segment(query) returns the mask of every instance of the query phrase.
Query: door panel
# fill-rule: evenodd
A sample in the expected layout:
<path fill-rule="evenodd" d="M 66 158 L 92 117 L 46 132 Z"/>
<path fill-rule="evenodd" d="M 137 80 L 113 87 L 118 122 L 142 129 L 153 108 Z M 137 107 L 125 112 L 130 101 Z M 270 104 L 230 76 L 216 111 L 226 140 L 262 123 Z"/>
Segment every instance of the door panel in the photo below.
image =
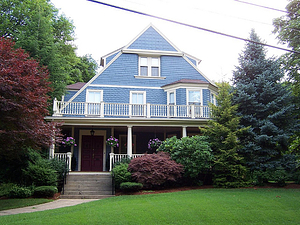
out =
<path fill-rule="evenodd" d="M 81 171 L 103 171 L 103 136 L 93 136 L 83 135 L 82 138 L 81 160 Z"/>

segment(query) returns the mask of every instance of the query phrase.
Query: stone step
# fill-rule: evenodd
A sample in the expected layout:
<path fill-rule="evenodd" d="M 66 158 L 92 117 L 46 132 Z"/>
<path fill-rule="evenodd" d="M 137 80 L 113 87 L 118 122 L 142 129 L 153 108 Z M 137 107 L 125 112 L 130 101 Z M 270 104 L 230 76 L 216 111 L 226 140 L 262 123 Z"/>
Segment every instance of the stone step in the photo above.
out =
<path fill-rule="evenodd" d="M 65 189 L 70 189 L 87 190 L 100 190 L 98 191 L 110 189 L 112 188 L 112 184 L 99 185 L 87 184 L 89 185 L 77 184 L 67 184 L 69 185 L 65 185 Z"/>
<path fill-rule="evenodd" d="M 64 192 L 64 195 L 112 195 L 112 191 L 111 190 L 103 191 L 79 191 L 77 190 L 75 191 L 68 190 Z"/>
<path fill-rule="evenodd" d="M 78 173 L 70 173 L 67 177 L 67 182 L 64 188 L 64 194 L 60 198 L 79 199 L 100 199 L 113 196 L 112 194 L 113 190 L 112 185 L 112 178 L 110 174 L 111 173 Z"/>
<path fill-rule="evenodd" d="M 63 199 L 102 199 L 110 197 L 114 197 L 114 195 L 61 195 L 60 198 Z"/>

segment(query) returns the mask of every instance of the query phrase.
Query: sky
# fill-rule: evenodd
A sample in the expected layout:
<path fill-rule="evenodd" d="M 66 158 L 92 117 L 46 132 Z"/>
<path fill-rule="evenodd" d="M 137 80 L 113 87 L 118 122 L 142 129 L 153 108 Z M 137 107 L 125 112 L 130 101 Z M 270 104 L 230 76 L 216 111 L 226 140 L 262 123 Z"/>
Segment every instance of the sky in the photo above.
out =
<path fill-rule="evenodd" d="M 126 45 L 135 38 L 151 23 L 161 32 L 179 49 L 201 60 L 201 62 L 198 66 L 199 70 L 214 82 L 227 81 L 231 81 L 233 71 L 238 64 L 238 57 L 245 46 L 245 42 L 205 31 L 125 11 L 98 4 L 85 0 L 51 0 L 52 4 L 74 24 L 75 28 L 75 40 L 74 44 L 77 48 L 76 52 L 79 57 L 90 53 L 99 65 L 101 57 L 113 51 Z M 228 34 L 246 39 L 249 38 L 251 29 L 254 29 L 263 42 L 269 44 L 285 48 L 272 32 L 274 30 L 273 19 L 286 15 L 286 13 L 246 4 L 235 0 L 98 0 L 110 4 L 188 24 L 195 26 Z M 289 1 L 285 0 L 242 0 L 248 2 L 282 10 L 284 10 Z M 278 57 L 286 52 L 267 47 L 268 57 L 274 56 Z"/>

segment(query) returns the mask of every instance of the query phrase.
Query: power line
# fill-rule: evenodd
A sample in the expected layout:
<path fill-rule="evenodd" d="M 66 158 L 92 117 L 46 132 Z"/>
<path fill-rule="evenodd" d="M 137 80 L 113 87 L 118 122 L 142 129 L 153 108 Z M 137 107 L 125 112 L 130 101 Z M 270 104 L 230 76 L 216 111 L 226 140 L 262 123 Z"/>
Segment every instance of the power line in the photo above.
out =
<path fill-rule="evenodd" d="M 237 2 L 246 4 L 258 7 L 267 9 L 271 10 L 285 13 L 290 13 L 287 11 L 278 9 L 266 6 L 261 5 L 248 2 L 239 0 L 235 0 L 233 1 L 237 1 Z"/>
<path fill-rule="evenodd" d="M 158 19 L 181 25 L 186 26 L 192 28 L 201 30 L 216 34 L 235 39 L 253 43 L 256 44 L 262 45 L 268 47 L 277 49 L 290 52 L 293 53 L 300 54 L 300 52 L 288 49 L 275 46 L 264 43 L 254 41 L 239 37 L 212 30 L 196 26 L 173 20 L 161 17 L 146 13 L 130 9 L 102 2 L 94 0 L 86 0 L 88 1 L 106 6 L 121 10 L 133 13 Z"/>

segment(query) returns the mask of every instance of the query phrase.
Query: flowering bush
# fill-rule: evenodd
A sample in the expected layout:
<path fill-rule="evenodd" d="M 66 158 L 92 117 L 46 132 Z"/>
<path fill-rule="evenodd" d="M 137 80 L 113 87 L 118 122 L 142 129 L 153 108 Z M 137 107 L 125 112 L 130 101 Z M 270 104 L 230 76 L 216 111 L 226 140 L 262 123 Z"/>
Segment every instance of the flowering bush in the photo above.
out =
<path fill-rule="evenodd" d="M 61 142 L 62 143 L 64 147 L 69 146 L 77 146 L 74 138 L 72 137 L 68 137 Z"/>
<path fill-rule="evenodd" d="M 161 141 L 157 138 L 153 139 L 150 139 L 148 143 L 148 149 L 155 149 L 156 150 L 161 145 L 162 141 Z"/>
<path fill-rule="evenodd" d="M 119 139 L 115 139 L 117 138 L 111 136 L 111 137 L 107 139 L 106 144 L 113 147 L 119 147 L 118 140 Z"/>

